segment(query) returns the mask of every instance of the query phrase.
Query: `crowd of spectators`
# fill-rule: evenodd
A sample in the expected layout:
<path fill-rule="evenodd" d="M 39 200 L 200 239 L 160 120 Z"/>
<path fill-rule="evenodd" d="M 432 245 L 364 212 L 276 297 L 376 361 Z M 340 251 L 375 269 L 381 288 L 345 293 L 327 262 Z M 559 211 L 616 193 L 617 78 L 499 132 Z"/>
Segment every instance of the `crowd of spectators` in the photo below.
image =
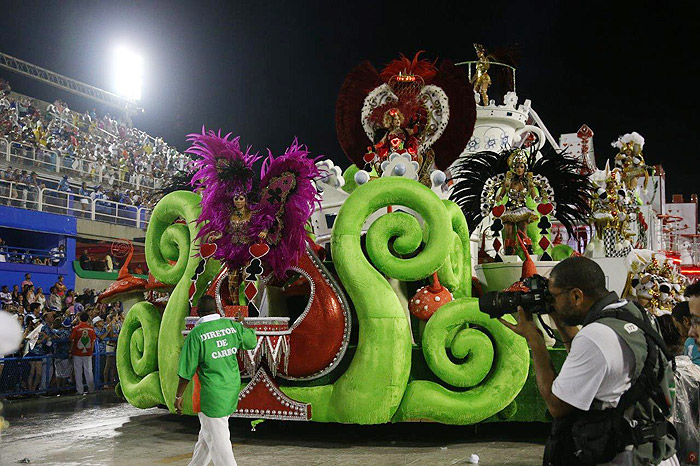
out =
<path fill-rule="evenodd" d="M 41 287 L 36 289 L 31 279 L 31 274 L 27 273 L 23 282 L 12 286 L 2 285 L 0 292 L 0 308 L 16 316 L 24 330 L 23 344 L 18 352 L 7 357 L 21 359 L 0 360 L 0 392 L 25 393 L 44 391 L 64 392 L 73 389 L 73 379 L 78 393 L 84 393 L 84 382 L 88 387 L 88 391 L 94 391 L 93 365 L 98 366 L 93 358 L 99 358 L 100 377 L 107 388 L 118 382 L 115 361 L 116 342 L 123 323 L 123 311 L 120 303 L 107 304 L 97 303 L 97 292 L 86 288 L 80 296 L 66 287 L 63 276 L 59 276 L 47 295 Z"/>
<path fill-rule="evenodd" d="M 83 181 L 80 187 L 71 187 L 66 174 L 57 182 L 37 175 L 37 173 L 8 167 L 4 170 L 0 169 L 0 204 L 34 210 L 39 210 L 38 198 L 40 191 L 46 187 L 53 190 L 44 195 L 42 211 L 81 216 L 88 218 L 91 213 L 91 203 L 95 200 L 95 210 L 97 214 L 105 214 L 114 215 L 116 203 L 124 204 L 120 211 L 122 216 L 126 216 L 124 209 L 134 209 L 140 207 L 153 208 L 155 199 L 142 190 L 124 189 L 118 186 L 110 189 L 104 189 L 102 185 L 90 187 Z"/>
<path fill-rule="evenodd" d="M 148 199 L 152 190 L 159 188 L 168 175 L 184 168 L 187 158 L 163 142 L 162 138 L 153 138 L 123 121 L 108 114 L 99 117 L 95 109 L 82 113 L 71 111 L 65 103 L 58 100 L 52 104 L 44 105 L 30 98 L 13 94 L 8 83 L 0 78 L 0 138 L 6 139 L 20 152 L 33 148 L 33 155 L 16 157 L 14 162 L 31 166 L 34 171 L 43 168 L 55 173 L 56 163 L 60 163 L 59 171 L 65 174 L 58 190 L 91 196 L 95 193 L 108 199 L 133 205 L 143 205 L 150 207 Z M 19 182 L 25 186 L 27 191 L 37 190 L 41 185 L 32 172 L 15 168 L 6 170 L 2 175 L 2 180 Z M 84 182 L 81 189 L 70 188 L 68 177 L 99 185 L 88 189 Z M 56 153 L 62 155 L 58 161 Z"/>

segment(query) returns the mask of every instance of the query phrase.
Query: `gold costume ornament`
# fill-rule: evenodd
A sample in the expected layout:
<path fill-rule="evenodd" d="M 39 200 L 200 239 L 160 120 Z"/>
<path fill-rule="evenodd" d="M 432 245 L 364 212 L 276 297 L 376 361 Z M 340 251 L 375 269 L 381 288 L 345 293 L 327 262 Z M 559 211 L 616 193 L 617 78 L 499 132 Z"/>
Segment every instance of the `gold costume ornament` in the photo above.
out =
<path fill-rule="evenodd" d="M 647 261 L 640 257 L 632 263 L 628 283 L 625 294 L 631 294 L 632 289 L 637 300 L 648 311 L 656 316 L 670 314 L 674 306 L 685 300 L 683 296 L 687 282 L 686 277 L 681 274 L 676 266 L 670 261 L 665 258 L 662 264 L 653 253 Z"/>
<path fill-rule="evenodd" d="M 491 78 L 488 73 L 490 66 L 490 61 L 482 44 L 474 44 L 474 45 L 478 60 L 476 66 L 476 72 L 471 81 L 473 85 L 474 92 L 480 95 L 481 99 L 481 104 L 485 106 L 489 105 L 488 90 L 491 84 Z"/>
<path fill-rule="evenodd" d="M 637 179 L 643 177 L 644 179 L 644 188 L 646 189 L 649 179 L 649 167 L 646 165 L 643 154 L 644 139 L 638 132 L 632 132 L 619 137 L 617 141 L 614 141 L 611 145 L 619 150 L 615 157 L 615 167 L 621 171 L 621 180 L 627 190 L 635 190 L 637 186 Z"/>
<path fill-rule="evenodd" d="M 501 214 L 500 218 L 504 226 L 504 235 L 506 254 L 513 254 L 517 243 L 516 235 L 521 232 L 527 243 L 529 239 L 526 232 L 528 224 L 538 219 L 538 215 L 526 205 L 528 196 L 539 201 L 536 187 L 536 182 L 533 177 L 533 173 L 528 171 L 528 157 L 525 151 L 516 148 L 507 159 L 509 169 L 506 173 L 501 187 L 497 190 L 495 202 L 499 203 L 506 197 L 505 211 Z M 528 249 L 531 249 L 531 244 L 528 244 Z"/>

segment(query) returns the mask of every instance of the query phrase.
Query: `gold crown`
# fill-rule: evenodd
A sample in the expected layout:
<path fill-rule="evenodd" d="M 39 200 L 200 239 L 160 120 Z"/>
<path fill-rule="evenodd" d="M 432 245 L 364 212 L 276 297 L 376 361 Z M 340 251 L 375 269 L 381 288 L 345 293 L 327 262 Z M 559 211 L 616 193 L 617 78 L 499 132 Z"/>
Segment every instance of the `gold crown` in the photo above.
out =
<path fill-rule="evenodd" d="M 515 149 L 509 156 L 507 160 L 508 165 L 512 170 L 514 166 L 521 163 L 527 166 L 528 164 L 528 158 L 526 152 L 521 149 Z"/>

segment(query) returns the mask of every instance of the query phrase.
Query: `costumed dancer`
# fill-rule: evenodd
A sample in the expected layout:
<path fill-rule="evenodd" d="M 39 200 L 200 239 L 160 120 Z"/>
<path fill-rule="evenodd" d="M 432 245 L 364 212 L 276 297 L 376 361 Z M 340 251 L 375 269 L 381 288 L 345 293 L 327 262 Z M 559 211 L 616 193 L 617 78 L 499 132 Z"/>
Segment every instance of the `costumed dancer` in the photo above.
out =
<path fill-rule="evenodd" d="M 516 234 L 523 232 L 527 250 L 531 249 L 532 241 L 527 235 L 527 225 L 539 219 L 538 226 L 542 235 L 539 245 L 545 252 L 543 259 L 548 259 L 546 251 L 550 245 L 547 235 L 551 224 L 546 216 L 552 214 L 573 236 L 573 225 L 578 222 L 585 223 L 590 214 L 589 200 L 592 187 L 587 177 L 581 174 L 581 161 L 556 153 L 544 155 L 535 160 L 535 155 L 523 149 L 515 148 L 498 153 L 486 151 L 462 157 L 449 169 L 455 181 L 450 199 L 459 205 L 465 215 L 470 231 L 475 231 L 484 218 L 493 215 L 494 220 L 490 228 L 493 233 L 497 261 L 501 244 L 497 237 L 505 227 L 505 255 L 515 254 L 516 246 Z"/>
<path fill-rule="evenodd" d="M 430 174 L 434 166 L 444 171 L 462 152 L 470 139 L 476 118 L 476 106 L 472 89 L 464 72 L 448 61 L 443 61 L 438 69 L 433 62 L 419 58 L 419 51 L 412 60 L 403 56 L 390 62 L 380 73 L 368 62 L 363 62 L 348 74 L 338 96 L 336 108 L 336 127 L 339 141 L 345 153 L 360 169 L 373 170 L 380 176 L 388 166 L 387 162 L 399 156 L 410 158 L 409 163 L 416 165 L 414 178 L 427 186 L 431 186 Z"/>
<path fill-rule="evenodd" d="M 646 191 L 649 179 L 649 172 L 653 169 L 645 164 L 642 152 L 644 138 L 634 131 L 618 138 L 612 145 L 619 150 L 614 159 L 615 165 L 612 171 L 608 166 L 593 180 L 598 188 L 591 199 L 593 213 L 590 220 L 596 230 L 596 237 L 587 248 L 586 255 L 590 257 L 627 257 L 633 248 L 646 248 L 648 224 L 640 208 L 643 203 L 639 194 L 638 178 L 644 178 L 642 190 Z"/>
<path fill-rule="evenodd" d="M 213 297 L 205 295 L 200 298 L 198 309 L 200 318 L 195 326 L 185 339 L 180 356 L 178 373 L 179 379 L 174 405 L 177 413 L 182 414 L 184 392 L 191 379 L 197 376 L 200 387 L 199 396 L 192 401 L 198 415 L 201 427 L 190 465 L 208 465 L 212 460 L 214 465 L 229 466 L 236 465 L 231 445 L 228 421 L 231 414 L 236 410 L 241 380 L 236 356 L 239 349 L 250 350 L 255 348 L 257 340 L 254 330 L 244 327 L 241 323 L 221 318 L 217 311 L 217 307 Z"/>
<path fill-rule="evenodd" d="M 628 285 L 628 293 L 633 294 L 638 302 L 644 306 L 650 313 L 657 317 L 671 314 L 672 309 L 681 302 L 685 301 L 684 293 L 688 283 L 687 279 L 672 262 L 665 258 L 661 263 L 653 253 L 647 261 L 640 257 L 632 262 Z"/>
<path fill-rule="evenodd" d="M 622 181 L 627 189 L 634 191 L 637 187 L 637 179 L 643 176 L 644 180 L 643 187 L 646 189 L 649 179 L 648 167 L 645 162 L 644 157 L 642 152 L 645 141 L 643 137 L 637 132 L 632 132 L 619 137 L 618 140 L 611 143 L 612 147 L 619 149 L 619 153 L 615 157 L 615 167 L 620 169 L 622 173 Z"/>
<path fill-rule="evenodd" d="M 307 234 L 305 226 L 319 199 L 312 180 L 321 174 L 305 146 L 301 145 L 295 140 L 285 153 L 275 158 L 271 153 L 263 162 L 261 172 L 256 174 L 253 166 L 262 156 L 250 153 L 250 146 L 243 153 L 238 138 L 232 138 L 230 133 L 224 136 L 204 129 L 201 134 L 189 134 L 188 139 L 193 145 L 186 151 L 195 156 L 191 183 L 202 195 L 202 210 L 198 220 L 201 227 L 197 237 L 217 246 L 211 257 L 225 262 L 227 268 L 229 297 L 233 305 L 238 305 L 241 284 L 244 279 L 254 285 L 258 278 L 272 273 L 276 279 L 282 280 L 290 266 L 295 265 L 305 248 Z"/>
<path fill-rule="evenodd" d="M 517 149 L 511 153 L 508 159 L 508 170 L 505 175 L 505 179 L 498 190 L 495 199 L 496 205 L 500 204 L 505 196 L 508 200 L 505 204 L 506 210 L 500 217 L 504 225 L 506 254 L 513 254 L 517 240 L 516 236 L 517 232 L 521 232 L 529 253 L 532 253 L 531 241 L 527 236 L 527 225 L 537 220 L 539 216 L 525 204 L 528 197 L 540 203 L 544 200 L 538 196 L 538 191 L 532 172 L 527 171 L 528 158 L 524 150 Z M 544 187 L 539 181 L 540 188 Z"/>
<path fill-rule="evenodd" d="M 604 172 L 604 178 L 598 178 L 594 180 L 595 188 L 591 197 L 591 215 L 588 222 L 595 226 L 596 234 L 595 238 L 587 245 L 585 253 L 586 257 L 626 257 L 631 250 L 631 244 L 626 244 L 623 238 L 627 223 L 627 196 L 620 180 L 620 171 L 616 169 L 611 171 L 607 166 Z"/>
<path fill-rule="evenodd" d="M 653 174 L 653 168 L 645 164 L 643 153 L 644 139 L 637 131 L 620 136 L 617 141 L 613 142 L 612 146 L 619 149 L 619 153 L 615 157 L 615 171 L 619 172 L 625 200 L 625 218 L 621 228 L 622 236 L 630 238 L 636 237 L 636 248 L 646 248 L 646 231 L 648 227 L 646 220 L 641 212 L 640 207 L 643 203 L 639 193 L 646 193 L 651 171 Z M 638 183 L 639 177 L 644 179 L 640 192 Z"/>

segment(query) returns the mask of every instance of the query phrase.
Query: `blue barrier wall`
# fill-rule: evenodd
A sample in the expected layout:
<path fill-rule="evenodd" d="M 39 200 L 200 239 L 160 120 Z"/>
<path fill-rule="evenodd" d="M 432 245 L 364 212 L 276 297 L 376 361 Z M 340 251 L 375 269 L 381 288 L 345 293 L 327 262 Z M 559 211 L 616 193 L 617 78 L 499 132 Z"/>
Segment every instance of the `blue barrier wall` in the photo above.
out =
<path fill-rule="evenodd" d="M 17 249 L 21 251 L 21 247 L 49 250 L 62 244 L 65 246 L 65 258 L 56 266 L 46 266 L 20 263 L 0 262 L 0 285 L 8 285 L 11 289 L 14 284 L 20 285 L 24 278 L 25 273 L 31 273 L 35 287 L 42 287 L 44 292 L 48 297 L 50 287 L 55 283 L 58 275 L 64 275 L 66 286 L 70 289 L 75 287 L 75 275 L 72 264 L 75 259 L 77 227 L 77 220 L 73 217 L 4 206 L 0 206 L 0 235 L 8 245 L 8 249 Z"/>
<path fill-rule="evenodd" d="M 34 231 L 38 232 L 55 233 L 75 236 L 77 233 L 77 221 L 74 217 L 49 213 L 4 206 L 0 206 L 0 226 L 4 227 Z"/>

